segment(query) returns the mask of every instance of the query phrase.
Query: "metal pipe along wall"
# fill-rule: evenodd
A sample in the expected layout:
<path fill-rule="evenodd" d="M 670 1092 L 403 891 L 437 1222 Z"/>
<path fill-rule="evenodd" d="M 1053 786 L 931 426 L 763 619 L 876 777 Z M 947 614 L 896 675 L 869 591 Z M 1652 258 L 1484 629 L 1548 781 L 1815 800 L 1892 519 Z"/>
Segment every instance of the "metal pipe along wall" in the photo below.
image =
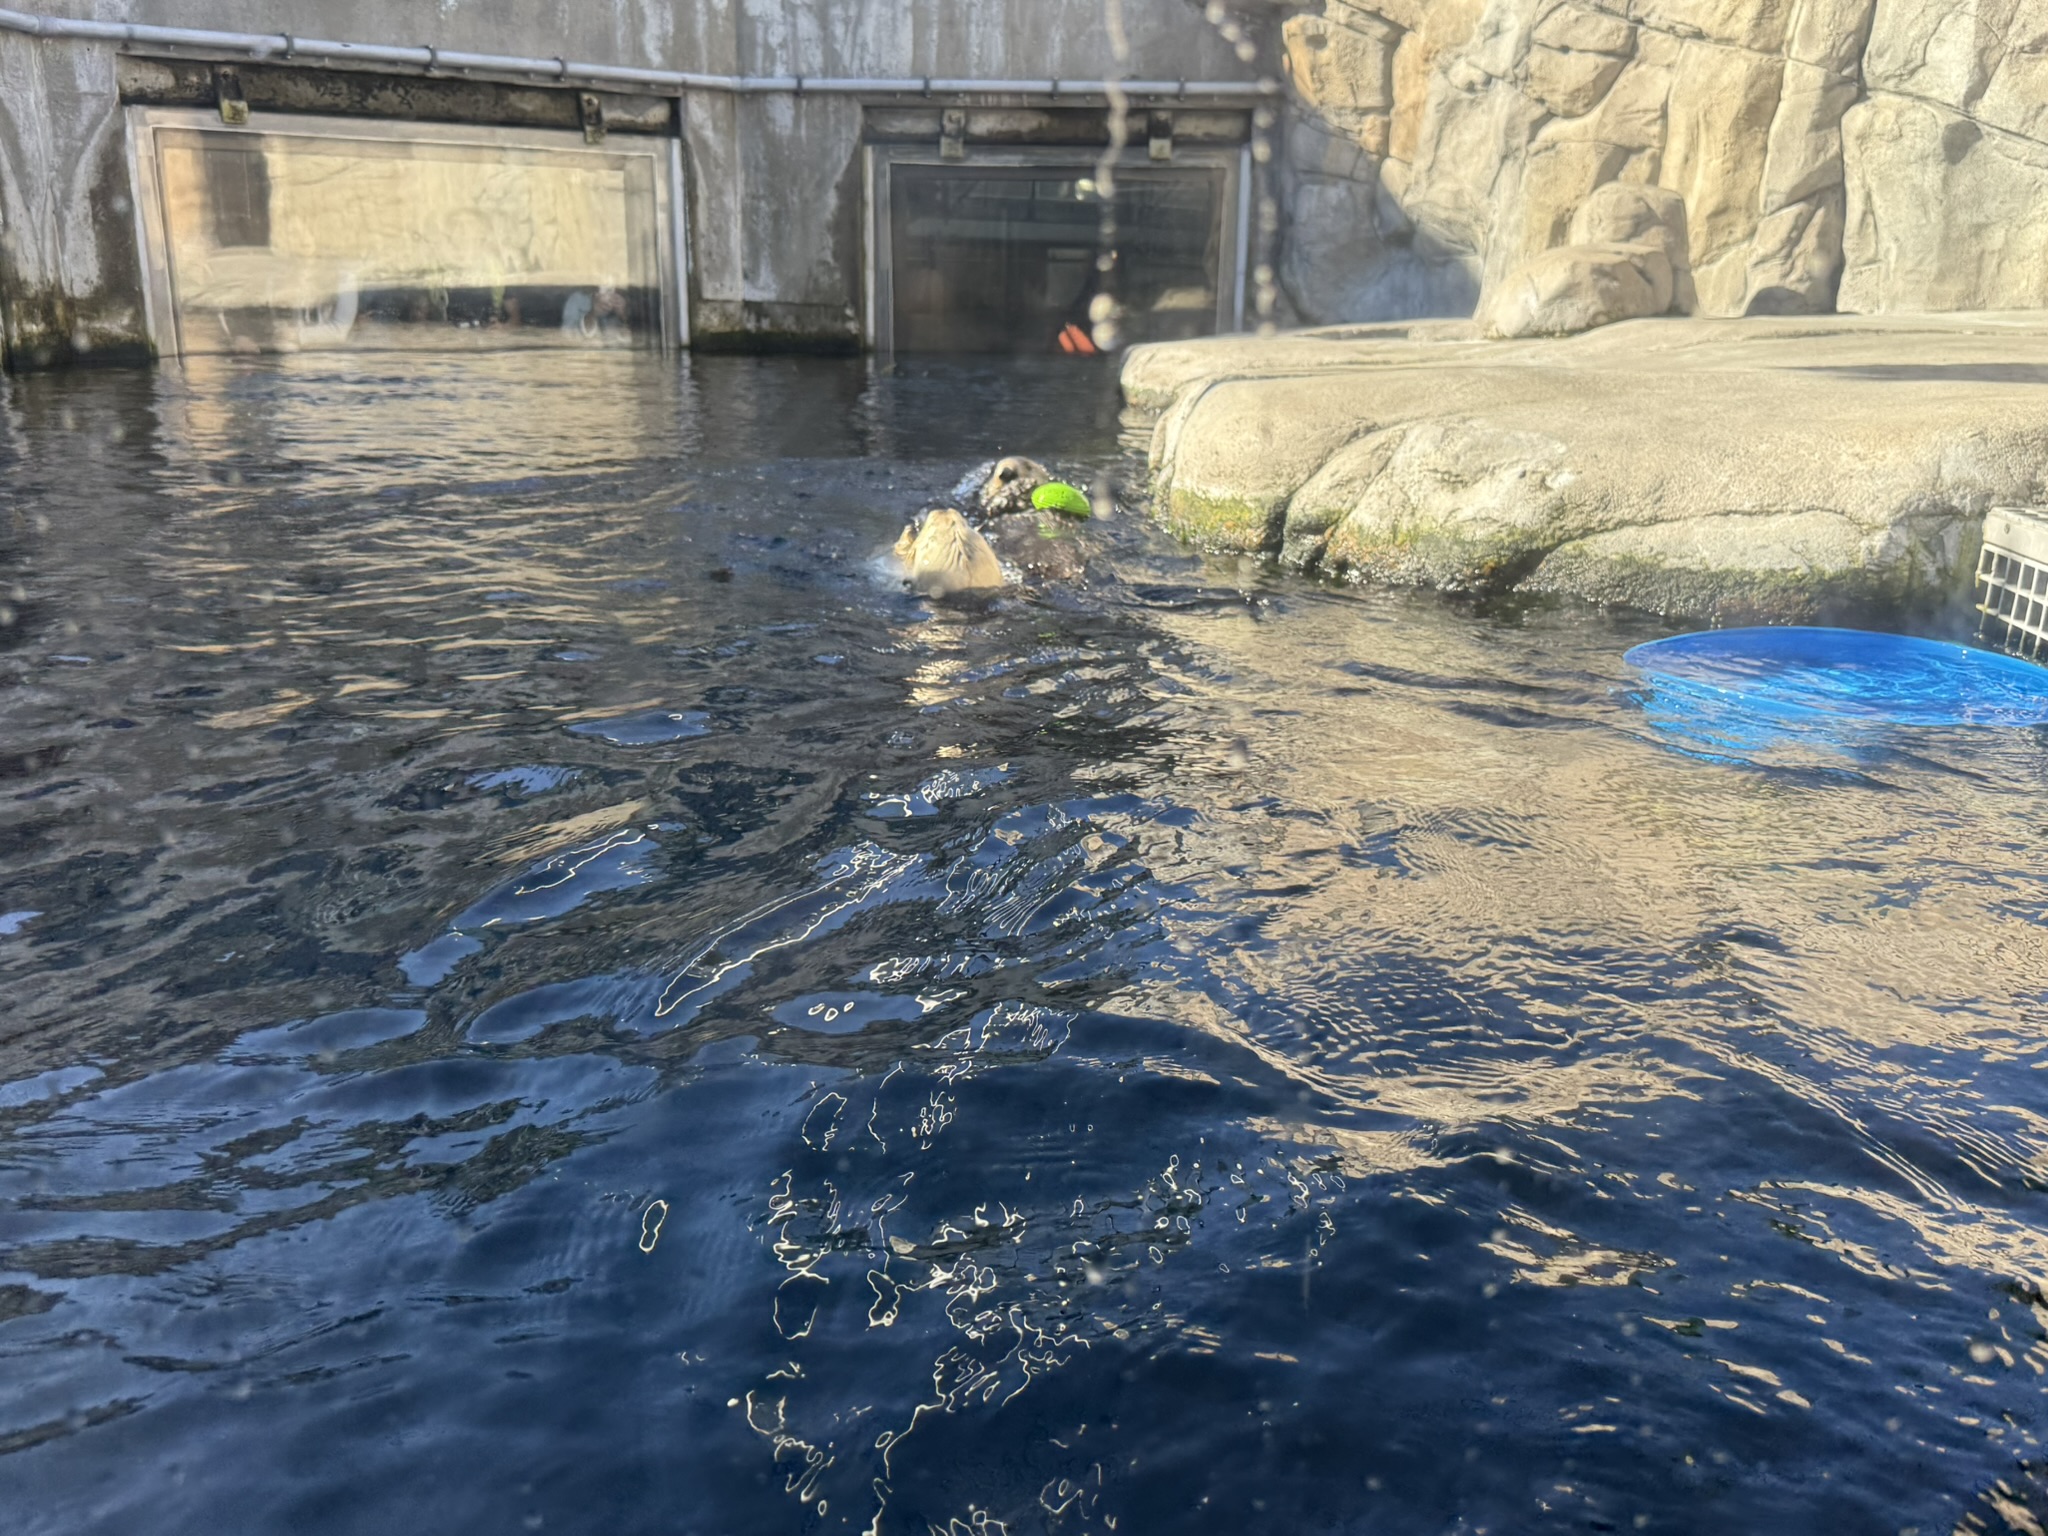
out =
<path fill-rule="evenodd" d="M 1189 81 L 1003 80 L 712 75 L 542 58 L 474 53 L 421 46 L 376 45 L 303 38 L 285 34 L 257 34 L 61 18 L 0 10 L 0 30 L 51 39 L 202 50 L 252 59 L 284 61 L 299 60 L 445 71 L 534 76 L 556 81 L 634 87 L 664 91 L 699 91 L 738 94 L 981 94 L 1100 97 L 1114 89 L 1134 98 L 1260 98 L 1278 93 L 1272 81 Z"/>

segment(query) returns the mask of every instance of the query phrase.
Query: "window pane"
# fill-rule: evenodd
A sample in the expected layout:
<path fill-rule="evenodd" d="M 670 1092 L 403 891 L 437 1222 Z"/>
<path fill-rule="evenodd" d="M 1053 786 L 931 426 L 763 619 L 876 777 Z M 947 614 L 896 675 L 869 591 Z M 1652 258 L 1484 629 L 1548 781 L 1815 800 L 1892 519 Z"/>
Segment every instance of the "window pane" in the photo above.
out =
<path fill-rule="evenodd" d="M 648 154 L 345 137 L 164 128 L 156 136 L 172 293 L 181 349 L 187 353 L 395 347 L 659 346 L 661 310 L 655 159 Z"/>
<path fill-rule="evenodd" d="M 895 345 L 900 351 L 1055 352 L 1067 327 L 1088 331 L 1090 304 L 1100 290 L 1102 207 L 1092 169 L 989 169 L 901 165 L 892 169 L 891 228 Z M 1116 183 L 1116 296 L 1124 312 L 1123 339 L 1136 342 L 1210 334 L 1217 324 L 1223 174 L 1192 169 L 1118 172 Z"/>
<path fill-rule="evenodd" d="M 267 158 L 258 150 L 233 146 L 204 149 L 201 158 L 201 171 L 207 193 L 213 243 L 218 247 L 268 247 L 270 243 L 270 187 Z"/>

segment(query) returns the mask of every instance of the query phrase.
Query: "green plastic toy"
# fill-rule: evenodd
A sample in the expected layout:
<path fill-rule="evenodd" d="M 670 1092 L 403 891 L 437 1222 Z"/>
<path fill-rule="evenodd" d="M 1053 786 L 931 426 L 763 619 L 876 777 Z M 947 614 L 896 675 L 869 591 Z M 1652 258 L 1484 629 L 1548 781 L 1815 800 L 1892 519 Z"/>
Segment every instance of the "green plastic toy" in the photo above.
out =
<path fill-rule="evenodd" d="M 1086 495 L 1071 485 L 1059 482 L 1050 482 L 1037 488 L 1032 495 L 1032 504 L 1035 510 L 1056 512 L 1067 516 L 1086 519 L 1092 516 L 1092 504 Z"/>

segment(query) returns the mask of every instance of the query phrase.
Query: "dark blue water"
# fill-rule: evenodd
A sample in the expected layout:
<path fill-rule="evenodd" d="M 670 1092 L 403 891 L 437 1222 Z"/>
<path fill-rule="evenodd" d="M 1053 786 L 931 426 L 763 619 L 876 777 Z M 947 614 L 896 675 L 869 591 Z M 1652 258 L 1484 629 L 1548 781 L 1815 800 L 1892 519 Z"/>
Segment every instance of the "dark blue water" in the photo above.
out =
<path fill-rule="evenodd" d="M 1050 458 L 1070 478 L 1139 477 L 1106 375 L 1058 369 L 868 371 L 854 363 L 557 359 L 261 363 L 12 381 L 0 401 L 0 1506 L 8 1532 L 1574 1532 L 2035 1530 L 2048 1336 L 2048 739 L 2040 730 L 1907 729 L 1740 756 L 1697 753 L 1648 711 L 1622 653 L 1662 627 L 1574 608 L 1478 613 L 1431 598 L 1342 591 L 1179 550 L 1133 512 L 1086 527 L 1086 572 L 975 608 L 939 609 L 893 591 L 873 565 L 904 519 L 999 449 Z"/>

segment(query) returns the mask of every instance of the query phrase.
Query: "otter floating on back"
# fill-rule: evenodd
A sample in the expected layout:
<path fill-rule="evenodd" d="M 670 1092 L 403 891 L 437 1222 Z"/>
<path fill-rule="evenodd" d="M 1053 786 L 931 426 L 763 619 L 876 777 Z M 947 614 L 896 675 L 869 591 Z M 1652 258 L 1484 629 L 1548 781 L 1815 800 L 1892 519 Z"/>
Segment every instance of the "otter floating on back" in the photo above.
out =
<path fill-rule="evenodd" d="M 936 598 L 1000 588 L 1006 581 L 1000 564 L 988 541 L 954 508 L 940 508 L 927 513 L 920 522 L 906 526 L 894 549 L 905 570 L 907 585 L 919 594 Z"/>
<path fill-rule="evenodd" d="M 1078 580 L 1086 573 L 1087 545 L 1076 537 L 1076 521 L 1093 515 L 1081 493 L 1055 480 L 1049 468 L 1025 456 L 1009 456 L 995 462 L 976 494 L 981 510 L 980 526 L 1000 559 L 1031 577 L 1064 582 Z M 1045 500 L 1051 493 L 1060 493 L 1062 501 Z"/>
<path fill-rule="evenodd" d="M 1053 480 L 1050 471 L 1036 461 L 1020 456 L 1010 456 L 998 461 L 978 494 L 984 515 L 997 516 L 1033 510 L 1032 496 L 1035 491 Z"/>

